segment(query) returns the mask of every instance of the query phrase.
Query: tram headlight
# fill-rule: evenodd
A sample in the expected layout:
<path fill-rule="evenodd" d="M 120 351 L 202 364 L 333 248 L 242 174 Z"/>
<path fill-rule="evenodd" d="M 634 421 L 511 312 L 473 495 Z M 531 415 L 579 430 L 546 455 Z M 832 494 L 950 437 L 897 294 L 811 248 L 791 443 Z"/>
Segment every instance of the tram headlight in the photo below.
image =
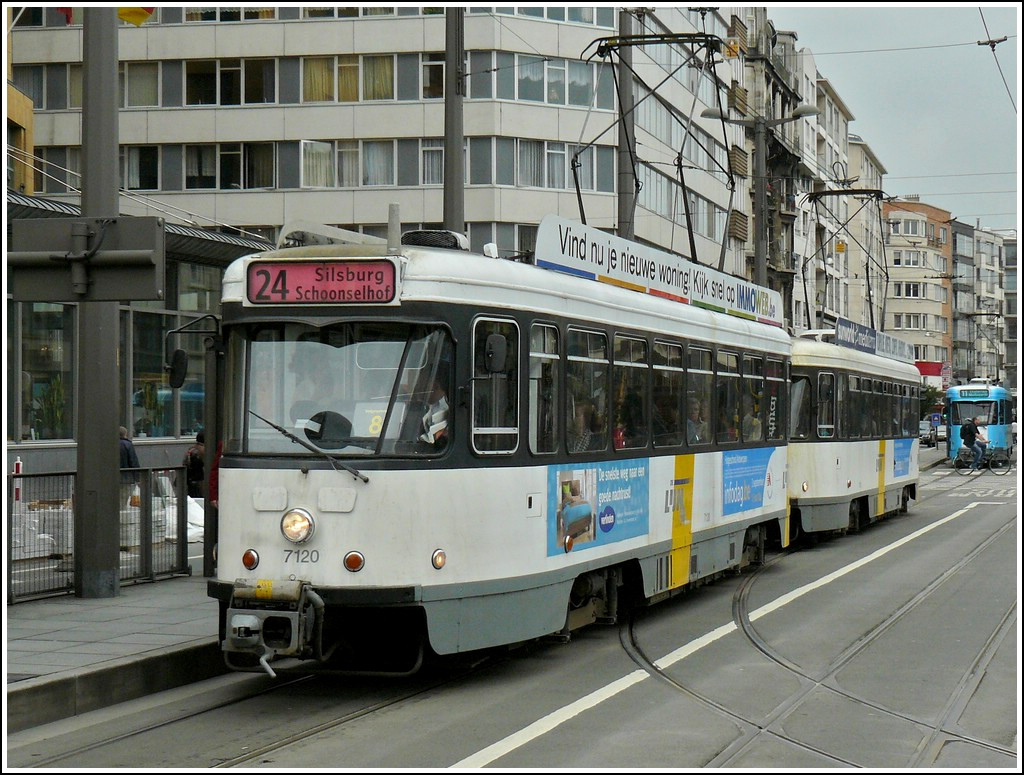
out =
<path fill-rule="evenodd" d="M 281 521 L 281 531 L 285 538 L 292 543 L 302 543 L 310 539 L 315 531 L 315 523 L 311 514 L 307 510 L 295 508 L 285 513 Z"/>

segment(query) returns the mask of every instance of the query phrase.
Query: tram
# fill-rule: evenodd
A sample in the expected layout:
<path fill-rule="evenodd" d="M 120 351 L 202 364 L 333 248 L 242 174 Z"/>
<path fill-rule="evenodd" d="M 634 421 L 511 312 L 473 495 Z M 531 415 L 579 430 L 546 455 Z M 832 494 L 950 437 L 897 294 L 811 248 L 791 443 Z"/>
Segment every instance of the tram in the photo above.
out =
<path fill-rule="evenodd" d="M 529 263 L 469 253 L 463 236 L 445 232 L 393 233 L 387 244 L 337 244 L 282 248 L 237 259 L 224 273 L 221 328 L 225 365 L 216 576 L 208 581 L 208 594 L 218 600 L 222 648 L 230 669 L 264 671 L 299 669 L 402 675 L 417 671 L 426 655 L 467 652 L 552 636 L 566 638 L 579 626 L 616 620 L 621 602 L 655 602 L 763 558 L 768 542 L 785 548 L 793 534 L 787 489 L 790 363 L 796 343 L 785 333 L 779 294 L 578 223 L 550 216 L 539 226 L 535 256 Z M 909 476 L 877 474 L 878 457 L 867 461 L 880 486 L 857 494 L 890 505 L 893 492 L 913 496 Z M 889 467 L 888 433 L 853 442 L 881 450 Z M 883 376 L 881 368 L 855 367 L 852 354 L 846 365 L 865 379 Z"/>
<path fill-rule="evenodd" d="M 792 350 L 792 406 L 788 477 L 793 535 L 843 530 L 856 530 L 893 512 L 905 513 L 910 500 L 917 497 L 921 376 L 909 353 L 901 359 L 876 354 L 874 342 L 885 335 L 846 321 L 839 321 L 846 329 L 864 329 L 860 335 L 842 336 L 843 328 L 808 332 L 794 340 Z M 871 343 L 867 351 L 842 344 L 866 341 Z"/>
<path fill-rule="evenodd" d="M 1013 404 L 1008 390 L 983 378 L 973 378 L 967 384 L 952 386 L 947 389 L 945 397 L 945 416 L 947 424 L 947 435 L 950 461 L 956 459 L 963 444 L 959 431 L 960 427 L 970 419 L 982 418 L 980 425 L 988 441 L 989 450 L 1003 450 L 1010 452 L 1013 446 L 1011 427 L 1013 419 Z"/>

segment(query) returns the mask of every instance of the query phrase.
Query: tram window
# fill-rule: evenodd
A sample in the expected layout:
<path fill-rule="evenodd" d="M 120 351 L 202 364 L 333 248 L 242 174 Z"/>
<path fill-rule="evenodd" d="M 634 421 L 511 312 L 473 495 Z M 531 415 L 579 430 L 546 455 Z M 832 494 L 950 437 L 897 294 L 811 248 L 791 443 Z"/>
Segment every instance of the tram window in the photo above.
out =
<path fill-rule="evenodd" d="M 783 439 L 785 435 L 785 375 L 783 361 L 768 359 L 766 363 L 766 375 L 767 379 L 764 412 L 766 436 L 769 441 Z"/>
<path fill-rule="evenodd" d="M 614 418 L 613 443 L 616 449 L 637 448 L 646 447 L 649 433 L 646 406 L 649 376 L 647 352 L 647 342 L 642 339 L 620 336 L 614 338 L 613 393 Z"/>
<path fill-rule="evenodd" d="M 607 383 L 610 371 L 606 335 L 600 332 L 569 329 L 566 335 L 567 364 L 566 368 L 567 414 L 565 425 L 567 432 L 567 447 L 570 453 L 580 453 L 607 449 L 608 438 L 608 390 Z"/>
<path fill-rule="evenodd" d="M 528 397 L 529 425 L 529 442 L 531 451 L 535 453 L 547 453 L 556 451 L 560 432 L 560 416 L 558 410 L 560 404 L 559 333 L 556 327 L 550 325 L 534 324 L 531 329 Z"/>
<path fill-rule="evenodd" d="M 832 438 L 835 434 L 835 376 L 831 373 L 819 373 L 818 379 L 817 434 L 819 438 Z"/>
<path fill-rule="evenodd" d="M 810 437 L 811 433 L 811 385 L 809 377 L 801 375 L 794 375 L 792 379 L 790 396 L 791 416 L 790 438 L 801 439 L 806 439 Z"/>
<path fill-rule="evenodd" d="M 763 440 L 764 435 L 762 418 L 763 414 L 764 386 L 763 372 L 765 367 L 760 357 L 743 356 L 743 389 L 741 403 L 741 434 L 744 442 L 754 442 Z"/>
<path fill-rule="evenodd" d="M 888 410 L 887 403 L 883 391 L 883 384 L 881 380 L 873 380 L 873 412 L 872 419 L 873 423 L 871 436 L 876 437 L 881 437 L 886 435 L 885 431 L 886 427 Z"/>
<path fill-rule="evenodd" d="M 518 444 L 518 329 L 512 321 L 481 319 L 475 323 L 473 343 L 473 360 L 474 366 L 472 388 L 473 426 L 473 444 L 476 451 L 484 453 L 506 453 L 514 451 Z M 504 363 L 492 363 L 494 336 L 502 337 L 505 343 Z"/>
<path fill-rule="evenodd" d="M 683 347 L 679 344 L 656 341 L 652 349 L 652 418 L 653 442 L 655 447 L 666 447 L 680 445 L 684 437 L 684 424 L 686 419 L 683 363 Z"/>
<path fill-rule="evenodd" d="M 843 373 L 836 374 L 835 393 L 836 397 L 835 418 L 835 438 L 844 438 L 847 433 L 847 375 Z"/>
<path fill-rule="evenodd" d="M 717 355 L 717 382 L 718 400 L 715 430 L 716 440 L 720 443 L 729 443 L 738 441 L 738 431 L 740 415 L 740 394 L 739 361 L 738 355 L 720 350 Z"/>
<path fill-rule="evenodd" d="M 693 347 L 688 347 L 687 354 L 686 389 L 687 393 L 687 445 L 703 445 L 711 442 L 711 416 L 714 379 L 711 350 Z"/>

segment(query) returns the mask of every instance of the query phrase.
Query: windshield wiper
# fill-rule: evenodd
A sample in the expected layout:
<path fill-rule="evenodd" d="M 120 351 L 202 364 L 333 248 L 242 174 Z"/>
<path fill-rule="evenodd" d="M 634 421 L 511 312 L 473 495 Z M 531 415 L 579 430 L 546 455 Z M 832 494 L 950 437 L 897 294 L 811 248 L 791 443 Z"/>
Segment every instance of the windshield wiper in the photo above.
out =
<path fill-rule="evenodd" d="M 349 465 L 337 460 L 325 451 L 317 447 L 313 444 L 295 435 L 285 428 L 263 417 L 250 409 L 249 412 L 269 425 L 290 440 L 327 459 L 335 470 L 339 470 L 343 469 L 348 472 L 356 478 L 368 483 L 369 481 L 368 477 Z"/>

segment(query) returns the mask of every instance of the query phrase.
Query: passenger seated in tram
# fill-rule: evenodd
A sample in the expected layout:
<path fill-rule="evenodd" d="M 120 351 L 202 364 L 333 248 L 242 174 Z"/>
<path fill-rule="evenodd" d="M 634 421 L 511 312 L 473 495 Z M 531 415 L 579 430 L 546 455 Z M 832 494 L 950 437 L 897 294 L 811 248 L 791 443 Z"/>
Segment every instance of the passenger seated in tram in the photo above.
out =
<path fill-rule="evenodd" d="M 757 414 L 754 398 L 748 395 L 744 395 L 744 414 L 741 425 L 742 433 L 742 437 L 744 441 L 760 441 L 762 438 L 762 424 Z"/>
<path fill-rule="evenodd" d="M 599 426 L 596 412 L 593 403 L 587 399 L 577 399 L 575 403 L 574 416 L 569 427 L 568 447 L 570 452 L 582 452 L 594 449 L 599 441 L 595 434 L 599 432 Z"/>
<path fill-rule="evenodd" d="M 687 443 L 692 445 L 706 443 L 711 440 L 707 437 L 705 411 L 700 401 L 695 398 L 689 398 L 688 403 L 687 430 Z"/>

